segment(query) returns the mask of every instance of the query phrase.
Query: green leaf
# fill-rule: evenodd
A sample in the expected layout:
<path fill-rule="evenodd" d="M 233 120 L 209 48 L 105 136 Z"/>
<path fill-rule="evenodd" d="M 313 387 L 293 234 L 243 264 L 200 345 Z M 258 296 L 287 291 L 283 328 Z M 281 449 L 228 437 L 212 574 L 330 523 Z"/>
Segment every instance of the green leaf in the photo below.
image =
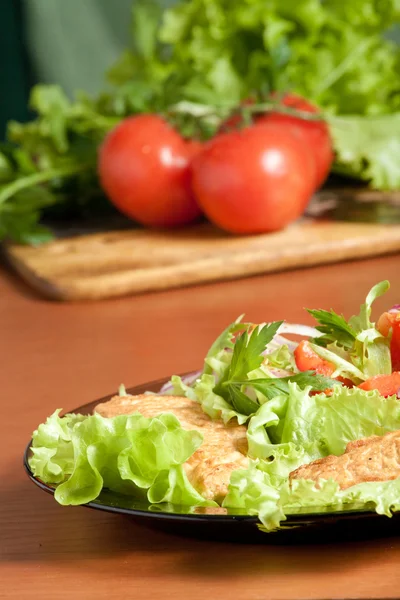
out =
<path fill-rule="evenodd" d="M 290 393 L 290 383 L 296 383 L 300 389 L 310 388 L 313 391 L 323 391 L 330 389 L 334 386 L 342 385 L 338 380 L 323 376 L 313 371 L 306 371 L 301 373 L 279 378 L 266 378 L 250 379 L 245 382 L 235 382 L 238 384 L 252 388 L 264 395 L 267 399 L 271 399 L 279 395 Z"/>
<path fill-rule="evenodd" d="M 244 509 L 247 514 L 257 515 L 268 531 L 278 528 L 288 515 L 295 514 L 302 508 L 303 513 L 343 511 L 355 504 L 359 507 L 372 502 L 378 513 L 390 516 L 392 511 L 400 509 L 399 495 L 400 478 L 393 481 L 362 483 L 341 491 L 335 481 L 319 482 L 300 480 L 288 481 L 289 473 L 300 466 L 330 454 L 341 455 L 350 441 L 394 431 L 400 429 L 400 405 L 396 396 L 384 399 L 376 390 L 369 392 L 356 388 L 336 387 L 329 398 L 323 394 L 310 396 L 306 390 L 301 390 L 294 384 L 290 384 L 290 393 L 287 397 L 280 396 L 263 405 L 250 420 L 248 428 L 249 456 L 256 460 L 251 461 L 248 469 L 232 472 L 228 494 L 222 504 L 227 507 Z"/>
<path fill-rule="evenodd" d="M 234 385 L 228 383 L 227 387 L 230 397 L 232 405 L 237 412 L 244 415 L 249 416 L 257 412 L 259 404 L 253 401 L 245 394 L 241 391 Z"/>
<path fill-rule="evenodd" d="M 213 370 L 215 370 L 216 362 L 223 360 L 226 350 L 233 348 L 233 341 L 235 334 L 245 329 L 249 325 L 241 323 L 241 322 L 244 315 L 241 315 L 220 334 L 208 351 L 205 359 L 203 372 L 206 374 L 212 374 Z"/>
<path fill-rule="evenodd" d="M 337 314 L 333 311 L 319 310 L 311 310 L 307 311 L 321 324 L 316 328 L 324 335 L 312 340 L 311 348 L 322 358 L 329 361 L 336 366 L 335 376 L 343 375 L 350 378 L 355 382 L 380 374 L 391 374 L 391 362 L 389 340 L 381 335 L 375 328 L 371 320 L 372 304 L 379 297 L 386 293 L 390 286 L 389 282 L 385 280 L 375 285 L 368 294 L 365 303 L 361 305 L 359 314 L 351 317 L 347 323 L 343 316 Z"/>
<path fill-rule="evenodd" d="M 364 372 L 365 379 L 380 374 L 390 374 L 392 370 L 390 350 L 390 341 L 378 332 L 371 321 L 372 303 L 379 297 L 388 291 L 390 286 L 389 282 L 385 280 L 375 285 L 368 294 L 365 303 L 361 305 L 359 315 L 351 317 L 349 321 L 350 325 L 355 329 L 357 333 L 354 352 L 355 356 L 353 360 L 360 368 Z"/>
<path fill-rule="evenodd" d="M 312 343 L 310 343 L 311 349 L 319 356 L 323 359 L 333 364 L 337 368 L 332 375 L 335 378 L 340 376 L 351 379 L 353 382 L 358 383 L 366 379 L 366 376 L 361 369 L 352 363 L 350 355 L 345 358 L 337 352 Z"/>
<path fill-rule="evenodd" d="M 367 506 L 370 511 L 373 507 L 378 514 L 390 517 L 400 509 L 400 479 L 384 482 L 372 482 L 362 483 L 340 491 L 338 484 L 333 481 L 321 482 L 317 487 L 314 481 L 295 480 L 290 484 L 286 482 L 278 486 L 271 478 L 258 464 L 254 463 L 246 470 L 239 470 L 232 474 L 229 492 L 224 501 L 224 506 L 232 508 L 240 508 L 245 510 L 247 514 L 257 515 L 263 525 L 262 531 L 270 532 L 280 528 L 289 515 L 297 515 L 300 509 L 302 515 L 325 511 L 331 513 Z"/>
<path fill-rule="evenodd" d="M 56 85 L 42 85 L 38 84 L 32 90 L 30 100 L 30 105 L 33 110 L 37 111 L 42 118 L 41 127 L 42 133 L 50 138 L 54 143 L 57 150 L 62 153 L 66 152 L 68 148 L 67 127 L 67 121 L 70 108 L 70 104 L 66 96 L 60 87 Z"/>
<path fill-rule="evenodd" d="M 390 431 L 400 429 L 400 404 L 396 396 L 384 398 L 375 390 L 371 392 L 366 392 L 358 388 L 349 389 L 344 387 L 335 389 L 330 397 L 320 396 L 315 396 L 316 415 L 319 415 L 322 424 L 321 437 L 324 441 L 327 454 L 334 454 L 338 455 L 343 453 L 348 442 L 373 435 L 382 435 Z"/>
<path fill-rule="evenodd" d="M 274 337 L 283 321 L 279 321 L 264 325 L 260 325 L 249 335 L 247 331 L 239 337 L 235 344 L 231 364 L 229 370 L 229 381 L 245 379 L 248 373 L 258 368 L 262 363 L 264 359 L 262 354 L 265 350 L 268 344 Z"/>
<path fill-rule="evenodd" d="M 400 185 L 400 166 L 396 158 L 400 153 L 400 112 L 392 114 L 373 117 L 347 116 L 333 117 L 329 119 L 330 130 L 332 135 L 336 152 L 336 160 L 335 171 L 362 179 L 370 183 L 372 187 L 383 190 L 398 189 Z"/>
<path fill-rule="evenodd" d="M 160 23 L 161 13 L 161 8 L 157 3 L 152 0 L 136 0 L 133 6 L 132 12 L 133 18 L 132 33 L 132 37 L 136 52 L 144 60 L 149 61 L 154 58 L 158 44 L 158 37 L 157 35 Z"/>
<path fill-rule="evenodd" d="M 97 414 L 88 416 L 76 415 L 60 416 L 57 410 L 33 435 L 32 456 L 29 462 L 33 473 L 47 483 L 58 484 L 55 493 L 56 500 L 62 505 L 77 505 L 89 502 L 97 498 L 103 488 L 134 496 L 147 494 L 151 503 L 175 498 L 181 502 L 210 504 L 195 491 L 184 474 L 181 467 L 203 442 L 200 432 L 183 430 L 175 415 L 165 414 L 149 419 L 138 414 L 122 415 L 112 418 L 104 418 Z"/>
<path fill-rule="evenodd" d="M 228 57 L 225 56 L 218 58 L 208 74 L 207 81 L 209 81 L 216 93 L 216 102 L 219 99 L 229 98 L 230 102 L 235 105 L 239 103 L 242 95 L 242 82 Z"/>
<path fill-rule="evenodd" d="M 184 396 L 200 403 L 203 411 L 212 419 L 222 419 L 226 425 L 231 419 L 236 418 L 239 424 L 243 424 L 248 420 L 248 416 L 237 412 L 229 402 L 221 396 L 215 392 L 216 384 L 216 380 L 214 376 L 209 374 L 204 374 L 191 386 L 186 385 L 179 376 L 174 376 L 170 379 L 173 386 L 173 394 Z"/>
<path fill-rule="evenodd" d="M 372 309 L 372 305 L 375 300 L 386 293 L 390 287 L 389 281 L 384 280 L 372 287 L 367 296 L 365 303 L 361 305 L 359 315 L 351 317 L 349 324 L 355 329 L 358 334 L 365 330 L 371 329 L 373 325 L 370 320 Z"/>
<path fill-rule="evenodd" d="M 217 504 L 210 501 L 206 501 L 193 487 L 188 480 L 182 465 L 172 466 L 169 470 L 160 471 L 156 477 L 147 494 L 148 499 L 152 504 L 164 503 L 171 503 L 177 506 L 211 506 Z"/>
<path fill-rule="evenodd" d="M 325 346 L 330 343 L 336 342 L 345 348 L 349 349 L 353 347 L 356 334 L 355 330 L 350 326 L 342 315 L 339 315 L 332 310 L 328 311 L 324 310 L 316 310 L 308 309 L 308 311 L 318 322 L 317 330 L 324 334 L 323 336 L 313 339 L 314 343 Z"/>
<path fill-rule="evenodd" d="M 291 353 L 287 345 L 282 345 L 272 352 L 268 352 L 265 358 L 269 366 L 276 368 L 285 370 L 294 371 L 296 367 L 294 358 L 293 353 Z"/>

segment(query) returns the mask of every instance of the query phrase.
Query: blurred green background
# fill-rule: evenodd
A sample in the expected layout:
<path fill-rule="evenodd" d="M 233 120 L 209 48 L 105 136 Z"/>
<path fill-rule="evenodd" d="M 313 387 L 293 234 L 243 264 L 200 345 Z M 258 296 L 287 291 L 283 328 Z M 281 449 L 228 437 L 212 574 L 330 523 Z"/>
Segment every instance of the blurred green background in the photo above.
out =
<path fill-rule="evenodd" d="M 83 89 L 91 93 L 98 93 L 103 83 L 105 70 L 114 62 L 124 48 L 130 45 L 131 10 L 134 0 L 0 0 L 0 45 L 1 55 L 0 78 L 0 137 L 4 138 L 6 122 L 10 119 L 25 121 L 30 117 L 27 106 L 30 87 L 35 83 L 59 83 L 70 96 L 75 89 Z M 173 5 L 173 0 L 160 0 L 160 4 L 164 6 Z"/>
<path fill-rule="evenodd" d="M 0 139 L 4 138 L 6 124 L 9 119 L 27 121 L 30 117 L 28 106 L 29 89 L 35 83 L 59 83 L 70 96 L 75 89 L 83 89 L 92 94 L 97 93 L 102 87 L 105 71 L 117 58 L 123 49 L 130 45 L 131 8 L 135 0 L 0 0 L 0 48 L 1 52 L 0 75 Z M 169 6 L 174 4 L 174 0 L 158 0 L 161 6 Z M 400 34 L 390 35 L 400 40 Z"/>

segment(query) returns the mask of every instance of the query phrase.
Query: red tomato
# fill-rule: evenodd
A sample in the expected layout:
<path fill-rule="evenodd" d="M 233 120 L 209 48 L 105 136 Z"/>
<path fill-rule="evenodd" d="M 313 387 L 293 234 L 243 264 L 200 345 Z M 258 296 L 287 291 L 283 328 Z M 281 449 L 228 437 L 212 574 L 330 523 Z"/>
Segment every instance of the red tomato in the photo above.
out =
<path fill-rule="evenodd" d="M 315 188 L 320 187 L 326 179 L 329 173 L 334 157 L 333 148 L 328 126 L 324 121 L 309 121 L 297 117 L 276 112 L 261 115 L 255 116 L 255 123 L 259 124 L 268 123 L 275 123 L 282 126 L 288 125 L 298 127 L 303 133 L 305 140 L 312 152 L 314 157 L 316 167 L 315 182 Z M 282 104 L 288 107 L 315 114 L 318 114 L 318 108 L 300 96 L 293 94 L 288 94 L 282 99 Z M 221 131 L 229 131 L 237 128 L 241 125 L 242 119 L 240 115 L 234 115 L 221 126 Z M 250 98 L 243 102 L 244 105 L 251 105 L 256 102 Z"/>
<path fill-rule="evenodd" d="M 218 135 L 206 145 L 192 162 L 193 188 L 200 206 L 211 221 L 229 232 L 247 234 L 273 231 L 281 229 L 301 215 L 313 192 L 315 169 L 313 159 L 305 144 L 302 135 L 298 130 L 289 127 L 283 128 L 274 124 L 268 124 L 261 126 L 253 126 L 240 131 Z"/>
<path fill-rule="evenodd" d="M 328 126 L 324 121 L 309 121 L 293 116 L 280 113 L 272 113 L 260 117 L 259 122 L 272 122 L 283 126 L 287 124 L 299 127 L 304 135 L 310 148 L 312 149 L 316 166 L 316 188 L 320 187 L 326 179 L 329 173 L 334 157 L 333 148 Z M 282 101 L 283 105 L 306 112 L 315 114 L 318 113 L 318 108 L 300 96 L 293 94 L 287 94 Z"/>
<path fill-rule="evenodd" d="M 191 188 L 190 175 L 190 163 L 192 156 L 200 150 L 197 145 L 188 143 L 165 121 L 157 115 L 144 114 L 125 119 L 107 135 L 100 149 L 98 167 L 101 184 L 111 201 L 120 211 L 144 225 L 158 227 L 180 226 L 192 222 L 202 214 L 197 204 Z"/>
<path fill-rule="evenodd" d="M 309 341 L 304 340 L 299 343 L 294 352 L 294 355 L 297 368 L 301 371 L 313 370 L 317 373 L 326 377 L 331 377 L 336 369 L 334 364 L 321 358 L 311 347 Z M 354 385 L 350 379 L 341 377 L 334 378 L 348 387 L 353 387 Z M 324 390 L 326 394 L 332 390 Z"/>

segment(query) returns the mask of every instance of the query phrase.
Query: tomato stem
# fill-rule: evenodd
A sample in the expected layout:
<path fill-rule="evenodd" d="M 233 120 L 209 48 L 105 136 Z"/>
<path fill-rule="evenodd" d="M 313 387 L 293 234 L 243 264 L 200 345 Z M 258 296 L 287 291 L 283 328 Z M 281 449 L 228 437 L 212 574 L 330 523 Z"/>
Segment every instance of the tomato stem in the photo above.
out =
<path fill-rule="evenodd" d="M 271 112 L 275 112 L 292 116 L 309 121 L 322 121 L 326 120 L 322 113 L 313 113 L 284 105 L 280 102 L 266 102 L 254 104 L 247 104 L 230 111 L 225 107 L 199 105 L 194 103 L 183 102 L 177 105 L 169 107 L 167 114 L 171 115 L 180 114 L 191 115 L 199 120 L 206 119 L 215 119 L 222 120 L 233 115 L 241 114 L 246 122 L 246 124 L 251 124 L 251 118 L 253 114 Z"/>

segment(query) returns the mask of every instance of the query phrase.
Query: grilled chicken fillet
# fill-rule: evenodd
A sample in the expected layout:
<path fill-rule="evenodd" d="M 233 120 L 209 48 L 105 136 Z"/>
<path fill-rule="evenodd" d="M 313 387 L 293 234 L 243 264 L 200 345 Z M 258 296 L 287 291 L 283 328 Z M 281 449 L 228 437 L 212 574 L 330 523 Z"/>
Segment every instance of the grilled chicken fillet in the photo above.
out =
<path fill-rule="evenodd" d="M 198 430 L 203 436 L 203 443 L 184 465 L 185 470 L 189 480 L 195 489 L 206 498 L 221 502 L 226 495 L 231 473 L 236 470 L 248 467 L 246 428 L 232 421 L 226 425 L 221 421 L 213 421 L 204 413 L 200 405 L 194 401 L 183 397 L 169 396 L 161 396 L 145 394 L 136 396 L 116 396 L 110 400 L 95 407 L 95 411 L 104 417 L 113 417 L 117 415 L 139 413 L 146 417 L 156 417 L 163 413 L 172 413 L 178 418 L 183 428 L 190 430 Z"/>
<path fill-rule="evenodd" d="M 389 481 L 400 477 L 400 431 L 398 430 L 382 436 L 372 436 L 348 443 L 344 454 L 339 456 L 329 456 L 314 461 L 297 469 L 290 474 L 290 480 L 299 479 L 307 479 L 317 481 L 321 479 L 326 480 L 333 479 L 338 483 L 341 489 L 345 489 L 360 483 Z"/>

